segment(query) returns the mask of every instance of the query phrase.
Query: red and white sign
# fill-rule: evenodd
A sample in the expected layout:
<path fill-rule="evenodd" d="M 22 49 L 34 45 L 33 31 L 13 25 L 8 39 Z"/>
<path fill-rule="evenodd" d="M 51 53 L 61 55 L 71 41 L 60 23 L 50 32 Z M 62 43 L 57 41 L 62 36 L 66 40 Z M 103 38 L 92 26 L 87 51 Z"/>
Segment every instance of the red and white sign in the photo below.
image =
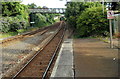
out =
<path fill-rule="evenodd" d="M 107 11 L 107 19 L 114 19 L 114 15 L 113 17 L 114 13 L 112 10 L 108 10 L 110 11 Z"/>

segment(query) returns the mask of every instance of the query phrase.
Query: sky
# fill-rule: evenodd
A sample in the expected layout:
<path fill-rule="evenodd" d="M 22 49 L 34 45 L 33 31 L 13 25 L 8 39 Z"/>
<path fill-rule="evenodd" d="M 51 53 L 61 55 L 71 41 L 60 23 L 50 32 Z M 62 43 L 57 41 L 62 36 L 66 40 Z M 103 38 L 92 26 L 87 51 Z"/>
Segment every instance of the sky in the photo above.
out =
<path fill-rule="evenodd" d="M 22 0 L 22 4 L 26 4 L 26 6 L 29 2 L 29 4 L 34 3 L 38 6 L 42 6 L 41 7 L 45 6 L 49 8 L 65 8 L 66 6 L 65 7 L 66 1 L 67 0 Z"/>

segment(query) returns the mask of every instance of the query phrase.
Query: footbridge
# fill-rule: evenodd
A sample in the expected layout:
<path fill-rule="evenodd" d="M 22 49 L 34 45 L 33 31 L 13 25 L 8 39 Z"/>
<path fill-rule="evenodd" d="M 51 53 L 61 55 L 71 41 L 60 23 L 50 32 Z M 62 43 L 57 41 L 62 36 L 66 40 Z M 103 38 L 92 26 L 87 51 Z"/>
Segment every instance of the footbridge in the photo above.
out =
<path fill-rule="evenodd" d="M 30 11 L 30 13 L 57 13 L 64 14 L 65 12 L 65 8 L 33 8 L 29 9 Z"/>

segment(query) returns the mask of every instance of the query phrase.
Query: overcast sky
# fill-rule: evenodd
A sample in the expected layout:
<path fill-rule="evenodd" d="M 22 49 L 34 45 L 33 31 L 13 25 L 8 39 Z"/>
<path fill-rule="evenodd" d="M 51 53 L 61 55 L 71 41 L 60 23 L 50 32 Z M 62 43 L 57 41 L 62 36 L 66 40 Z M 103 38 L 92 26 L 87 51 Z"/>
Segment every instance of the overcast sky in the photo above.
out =
<path fill-rule="evenodd" d="M 49 8 L 65 8 L 66 6 L 65 7 L 66 1 L 67 0 L 61 0 L 63 1 L 59 0 L 23 0 L 22 4 L 26 4 L 27 6 L 28 2 L 30 5 L 30 3 L 34 3 L 38 6 L 42 6 L 41 7 L 45 6 Z"/>

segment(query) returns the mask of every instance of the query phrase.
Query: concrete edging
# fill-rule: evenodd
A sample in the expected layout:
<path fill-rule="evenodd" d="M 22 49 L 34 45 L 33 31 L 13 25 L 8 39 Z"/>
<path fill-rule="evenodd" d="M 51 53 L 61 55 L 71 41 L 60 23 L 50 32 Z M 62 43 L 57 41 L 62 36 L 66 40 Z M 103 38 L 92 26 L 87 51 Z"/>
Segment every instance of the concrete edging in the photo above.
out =
<path fill-rule="evenodd" d="M 51 75 L 50 79 L 53 79 L 59 77 L 63 77 L 74 78 L 73 62 L 73 47 L 72 46 L 73 42 L 72 41 L 74 40 L 70 39 L 68 39 L 64 41 L 61 47 L 60 51 L 58 55 L 58 57 L 56 61 Z"/>

